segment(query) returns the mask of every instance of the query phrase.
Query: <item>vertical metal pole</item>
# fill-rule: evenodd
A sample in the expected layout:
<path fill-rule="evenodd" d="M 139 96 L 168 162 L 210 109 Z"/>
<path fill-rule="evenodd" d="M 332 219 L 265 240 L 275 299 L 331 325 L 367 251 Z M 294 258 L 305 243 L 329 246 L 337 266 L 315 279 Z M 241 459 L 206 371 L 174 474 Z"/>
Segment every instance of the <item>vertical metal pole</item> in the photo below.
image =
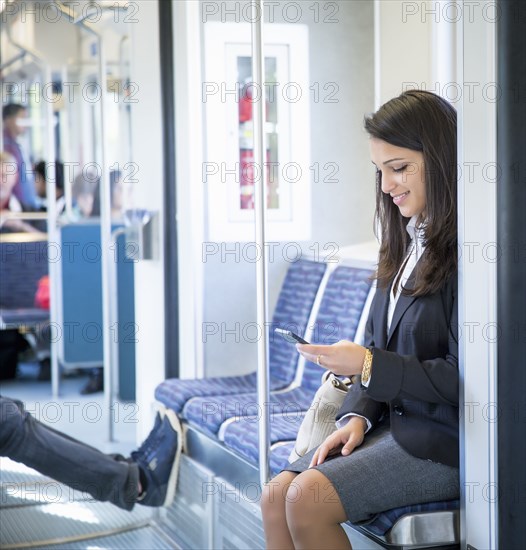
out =
<path fill-rule="evenodd" d="M 126 234 L 126 228 L 120 228 L 114 230 L 111 235 L 112 248 L 114 251 L 114 260 L 109 263 L 110 278 L 111 282 L 110 303 L 110 310 L 111 324 L 115 327 L 113 331 L 113 337 L 110 341 L 111 355 L 111 360 L 112 396 L 116 398 L 119 393 L 119 379 L 118 375 L 119 355 L 120 332 L 119 327 L 119 310 L 118 283 L 119 263 L 121 260 L 121 253 L 119 249 L 119 237 Z"/>
<path fill-rule="evenodd" d="M 59 234 L 57 226 L 56 195 L 56 169 L 55 165 L 56 155 L 53 107 L 53 103 L 47 101 L 45 114 L 46 124 L 46 133 L 45 138 L 46 144 L 46 171 L 47 222 L 48 244 L 50 250 L 60 250 Z M 51 344 L 50 348 L 51 358 L 51 375 L 52 395 L 54 399 L 58 399 L 60 375 L 58 360 L 58 344 L 53 337 L 53 329 L 58 326 L 58 293 L 60 262 L 50 261 L 49 265 L 50 289 L 50 330 Z M 44 80 L 46 84 L 52 84 L 52 75 L 50 67 L 46 65 L 44 69 Z"/>
<path fill-rule="evenodd" d="M 64 109 L 61 116 L 61 158 L 67 162 L 69 162 L 73 157 L 71 150 L 72 148 L 69 127 L 70 121 L 68 109 Z M 69 180 L 69 169 L 64 171 L 64 189 L 63 189 L 65 205 L 65 211 L 67 219 L 72 219 L 73 202 L 72 197 L 72 186 L 73 182 Z M 67 65 L 62 68 L 62 74 L 61 78 L 62 82 L 68 82 L 68 72 Z"/>
<path fill-rule="evenodd" d="M 259 429 L 259 459 L 260 481 L 262 485 L 268 481 L 269 477 L 269 395 L 268 336 L 267 332 L 268 306 L 267 281 L 267 266 L 265 250 L 265 225 L 267 180 L 265 164 L 265 101 L 263 35 L 262 31 L 263 21 L 263 0 L 254 0 L 251 5 L 252 37 L 252 79 L 255 87 L 261 91 L 259 99 L 253 104 L 254 166 L 260 168 L 261 178 L 255 178 L 254 202 L 255 218 L 255 240 L 261 254 L 256 264 L 257 302 L 257 322 L 262 330 L 262 337 L 258 342 L 258 364 L 257 368 L 258 396 L 258 405 L 260 410 Z"/>
<path fill-rule="evenodd" d="M 101 163 L 100 198 L 101 261 L 102 277 L 102 311 L 103 333 L 103 350 L 104 402 L 107 415 L 107 433 L 109 442 L 114 441 L 114 427 L 112 410 L 113 390 L 113 369 L 111 344 L 112 330 L 111 307 L 111 296 L 116 290 L 112 276 L 111 263 L 114 259 L 112 255 L 111 222 L 111 192 L 109 178 L 109 169 L 107 155 L 107 135 L 105 124 L 106 76 L 106 63 L 103 38 L 101 34 L 98 34 L 99 62 L 99 79 L 102 91 L 99 113 L 101 137 Z M 113 326 L 116 335 L 119 332 Z"/>

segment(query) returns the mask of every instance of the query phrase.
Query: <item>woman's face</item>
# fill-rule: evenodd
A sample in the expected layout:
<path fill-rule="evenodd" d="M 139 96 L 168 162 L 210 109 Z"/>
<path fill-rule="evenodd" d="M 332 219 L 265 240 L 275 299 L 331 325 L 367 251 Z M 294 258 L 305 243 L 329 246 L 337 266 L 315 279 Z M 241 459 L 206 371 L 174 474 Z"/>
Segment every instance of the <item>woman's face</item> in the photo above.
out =
<path fill-rule="evenodd" d="M 426 205 L 426 198 L 424 170 L 424 160 L 422 152 L 395 146 L 376 138 L 370 138 L 370 145 L 371 158 L 377 169 L 381 174 L 381 187 L 383 192 L 390 195 L 393 202 L 399 209 L 402 216 L 409 218 L 424 212 Z"/>

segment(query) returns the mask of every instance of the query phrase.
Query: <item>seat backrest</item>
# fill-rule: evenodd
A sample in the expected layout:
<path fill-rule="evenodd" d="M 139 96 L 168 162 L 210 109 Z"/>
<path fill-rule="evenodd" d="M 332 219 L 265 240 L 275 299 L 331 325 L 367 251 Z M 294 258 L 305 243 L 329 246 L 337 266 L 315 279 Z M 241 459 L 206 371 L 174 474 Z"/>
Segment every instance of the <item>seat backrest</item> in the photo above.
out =
<path fill-rule="evenodd" d="M 285 385 L 291 383 L 294 378 L 297 366 L 298 356 L 295 346 L 287 342 L 273 332 L 275 328 L 282 328 L 290 330 L 300 335 L 304 335 L 319 287 L 327 267 L 324 263 L 307 260 L 300 260 L 290 265 L 280 292 L 269 330 L 269 349 L 270 377 L 274 380 L 279 380 Z"/>
<path fill-rule="evenodd" d="M 335 268 L 329 277 L 318 310 L 310 339 L 311 343 L 332 344 L 344 339 L 354 341 L 363 311 L 371 286 L 370 278 L 373 272 L 371 269 L 342 265 Z M 326 370 L 313 363 L 305 362 L 301 383 L 302 388 L 314 394 L 319 387 L 322 374 Z"/>
<path fill-rule="evenodd" d="M 39 279 L 48 273 L 48 240 L 27 240 L 27 234 L 20 234 L 21 240 L 13 240 L 16 234 L 11 234 L 9 240 L 0 242 L 0 308 L 10 309 L 27 308 L 35 307 L 35 296 Z"/>
<path fill-rule="evenodd" d="M 61 363 L 67 367 L 82 367 L 102 364 L 103 356 L 102 311 L 102 283 L 100 225 L 97 220 L 88 220 L 84 222 L 65 225 L 60 228 L 60 242 L 62 247 L 60 277 L 59 322 L 64 328 L 64 338 L 60 338 L 59 355 Z M 120 236 L 116 244 L 112 245 L 113 259 L 116 265 L 117 289 L 117 312 L 118 319 L 112 327 L 114 341 L 118 343 L 120 391 L 123 398 L 130 399 L 134 398 L 135 341 L 138 336 L 134 315 L 134 261 L 125 257 L 125 240 Z M 120 227 L 116 224 L 113 229 Z"/>

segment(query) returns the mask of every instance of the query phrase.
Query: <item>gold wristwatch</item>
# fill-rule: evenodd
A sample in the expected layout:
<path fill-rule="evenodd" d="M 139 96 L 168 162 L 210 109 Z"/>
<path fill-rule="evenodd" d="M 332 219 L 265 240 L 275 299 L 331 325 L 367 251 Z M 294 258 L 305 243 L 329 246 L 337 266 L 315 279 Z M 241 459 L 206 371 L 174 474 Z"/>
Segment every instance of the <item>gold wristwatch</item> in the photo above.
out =
<path fill-rule="evenodd" d="M 372 366 L 373 355 L 370 349 L 367 348 L 362 369 L 361 380 L 362 384 L 365 384 L 369 382 L 371 374 Z"/>

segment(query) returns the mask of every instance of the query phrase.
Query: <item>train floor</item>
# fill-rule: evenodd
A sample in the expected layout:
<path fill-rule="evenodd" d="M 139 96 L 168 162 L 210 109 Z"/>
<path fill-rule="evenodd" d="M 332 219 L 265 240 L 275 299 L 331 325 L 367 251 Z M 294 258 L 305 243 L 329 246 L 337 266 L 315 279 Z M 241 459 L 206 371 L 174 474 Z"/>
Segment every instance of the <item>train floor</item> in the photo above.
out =
<path fill-rule="evenodd" d="M 0 458 L 0 548 L 91 549 L 162 549 L 179 547 L 157 525 L 158 512 L 154 509 L 138 506 L 130 513 L 107 503 L 96 502 L 87 495 L 60 484 L 22 465 L 5 458 Z M 87 375 L 64 377 L 61 382 L 61 394 L 59 399 L 52 399 L 50 382 L 40 382 L 36 380 L 39 368 L 35 365 L 28 364 L 19 367 L 18 379 L 2 382 L 0 390 L 1 395 L 22 400 L 27 409 L 39 419 L 57 429 L 98 448 L 105 452 L 117 452 L 126 455 L 136 447 L 136 422 L 133 403 L 114 402 L 114 442 L 108 441 L 104 408 L 103 394 L 80 395 L 80 390 L 87 382 Z"/>

